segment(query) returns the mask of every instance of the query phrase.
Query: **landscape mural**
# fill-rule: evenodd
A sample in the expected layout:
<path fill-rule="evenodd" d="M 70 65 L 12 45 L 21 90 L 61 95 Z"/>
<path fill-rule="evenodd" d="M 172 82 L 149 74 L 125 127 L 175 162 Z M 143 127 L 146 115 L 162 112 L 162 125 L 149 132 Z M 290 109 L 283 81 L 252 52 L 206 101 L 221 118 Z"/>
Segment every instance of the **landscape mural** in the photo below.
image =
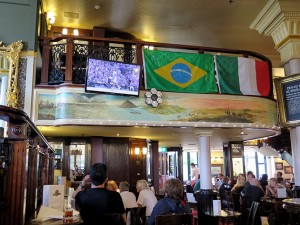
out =
<path fill-rule="evenodd" d="M 143 91 L 140 93 L 140 97 L 130 97 L 126 96 L 88 93 L 81 93 L 63 92 L 61 93 L 39 93 L 37 99 L 38 100 L 37 119 L 40 120 L 79 119 L 85 120 L 94 119 L 100 120 L 123 121 L 146 121 L 164 122 L 169 121 L 194 122 L 214 122 L 243 123 L 264 124 L 272 126 L 276 124 L 277 120 L 276 107 L 276 102 L 268 99 L 256 97 L 211 95 L 190 94 L 170 93 L 163 93 L 163 103 L 154 108 L 146 104 Z"/>

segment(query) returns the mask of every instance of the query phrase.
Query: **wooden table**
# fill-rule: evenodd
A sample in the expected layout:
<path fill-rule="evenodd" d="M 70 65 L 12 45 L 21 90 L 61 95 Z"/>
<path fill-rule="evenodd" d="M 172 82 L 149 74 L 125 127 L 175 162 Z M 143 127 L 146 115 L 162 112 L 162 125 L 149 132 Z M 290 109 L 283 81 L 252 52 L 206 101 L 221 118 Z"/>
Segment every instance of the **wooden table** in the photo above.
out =
<path fill-rule="evenodd" d="M 288 224 L 288 216 L 287 212 L 283 210 L 283 200 L 285 199 L 273 198 L 261 198 L 262 214 L 263 216 L 264 214 L 268 216 L 268 219 L 274 219 L 275 217 L 275 224 L 277 225 L 281 225 Z M 265 211 L 267 208 L 267 212 Z"/>
<path fill-rule="evenodd" d="M 54 219 L 50 219 L 45 221 L 36 221 L 34 220 L 30 223 L 33 225 L 64 225 L 63 220 L 64 219 L 58 219 L 52 218 Z M 79 215 L 73 217 L 73 221 L 70 223 L 67 224 L 73 225 L 77 225 L 82 223 L 82 221 Z"/>
<path fill-rule="evenodd" d="M 300 198 L 291 198 L 289 199 L 284 199 L 282 202 L 284 203 L 283 207 L 289 214 L 290 225 L 291 224 L 296 225 L 300 224 Z"/>
<path fill-rule="evenodd" d="M 219 223 L 219 221 L 223 224 L 228 224 L 232 221 L 234 225 L 237 225 L 241 223 L 241 219 L 242 213 L 235 211 L 228 211 L 222 210 L 218 212 L 209 211 L 205 212 L 205 215 L 209 217 L 209 224 L 216 225 L 220 224 Z"/>

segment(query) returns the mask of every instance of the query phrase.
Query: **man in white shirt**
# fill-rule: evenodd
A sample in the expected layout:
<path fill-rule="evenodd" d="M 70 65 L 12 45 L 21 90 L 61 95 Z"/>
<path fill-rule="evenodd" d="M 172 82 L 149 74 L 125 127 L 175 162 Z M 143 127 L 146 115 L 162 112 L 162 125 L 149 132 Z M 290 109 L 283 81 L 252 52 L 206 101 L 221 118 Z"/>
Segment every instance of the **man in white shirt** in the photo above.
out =
<path fill-rule="evenodd" d="M 137 203 L 139 207 L 143 207 L 146 206 L 146 217 L 148 217 L 151 215 L 153 208 L 157 202 L 157 199 L 152 191 L 149 187 L 146 180 L 138 180 L 136 185 L 137 191 L 139 194 L 138 198 Z"/>
<path fill-rule="evenodd" d="M 125 209 L 128 208 L 138 207 L 138 205 L 136 201 L 136 195 L 135 197 L 134 193 L 130 192 L 129 191 L 130 186 L 129 186 L 128 182 L 124 181 L 125 182 L 120 182 L 119 187 L 121 197 L 123 201 L 124 207 Z"/>
<path fill-rule="evenodd" d="M 189 164 L 191 165 L 192 172 L 191 175 L 191 180 L 195 180 L 199 178 L 198 177 L 200 173 L 199 169 L 196 167 L 194 163 Z"/>

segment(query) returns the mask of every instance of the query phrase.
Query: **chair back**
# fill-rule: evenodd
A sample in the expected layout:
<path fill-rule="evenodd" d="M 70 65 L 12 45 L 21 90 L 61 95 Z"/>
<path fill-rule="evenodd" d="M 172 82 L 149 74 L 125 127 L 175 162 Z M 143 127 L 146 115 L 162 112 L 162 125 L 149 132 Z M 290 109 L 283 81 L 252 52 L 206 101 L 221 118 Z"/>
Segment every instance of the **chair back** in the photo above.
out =
<path fill-rule="evenodd" d="M 241 194 L 233 191 L 232 194 L 232 196 L 234 208 L 235 211 L 239 211 L 241 210 L 240 203 Z"/>
<path fill-rule="evenodd" d="M 130 224 L 133 225 L 145 225 L 146 223 L 146 206 L 144 207 L 140 207 L 126 208 L 126 214 L 128 218 L 129 220 L 130 218 Z"/>
<path fill-rule="evenodd" d="M 113 213 L 109 214 L 105 214 L 99 215 L 99 221 L 101 221 L 101 224 L 118 225 L 126 225 L 126 222 L 125 222 L 123 217 L 121 213 Z M 87 224 L 89 224 L 88 222 Z"/>
<path fill-rule="evenodd" d="M 260 203 L 253 201 L 250 209 L 247 221 L 247 225 L 261 225 L 260 210 Z"/>
<path fill-rule="evenodd" d="M 175 214 L 171 215 L 160 215 L 155 217 L 155 225 L 192 225 L 193 223 L 193 215 L 191 214 Z"/>
<path fill-rule="evenodd" d="M 230 209 L 233 210 L 234 208 L 234 203 L 232 191 L 225 191 L 226 200 L 227 202 L 227 207 L 229 211 Z"/>

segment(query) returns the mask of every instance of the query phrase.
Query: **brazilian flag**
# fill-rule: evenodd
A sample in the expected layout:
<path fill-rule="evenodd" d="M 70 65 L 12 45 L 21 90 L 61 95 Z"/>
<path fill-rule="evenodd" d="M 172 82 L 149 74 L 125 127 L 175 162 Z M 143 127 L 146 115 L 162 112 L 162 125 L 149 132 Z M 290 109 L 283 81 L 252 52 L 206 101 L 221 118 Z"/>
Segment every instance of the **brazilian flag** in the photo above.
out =
<path fill-rule="evenodd" d="M 145 78 L 146 89 L 156 88 L 157 90 L 174 92 L 197 93 L 217 93 L 218 90 L 215 78 L 213 55 L 207 54 L 199 54 L 187 53 L 171 52 L 155 50 L 150 50 L 144 49 L 143 54 L 144 54 Z"/>

